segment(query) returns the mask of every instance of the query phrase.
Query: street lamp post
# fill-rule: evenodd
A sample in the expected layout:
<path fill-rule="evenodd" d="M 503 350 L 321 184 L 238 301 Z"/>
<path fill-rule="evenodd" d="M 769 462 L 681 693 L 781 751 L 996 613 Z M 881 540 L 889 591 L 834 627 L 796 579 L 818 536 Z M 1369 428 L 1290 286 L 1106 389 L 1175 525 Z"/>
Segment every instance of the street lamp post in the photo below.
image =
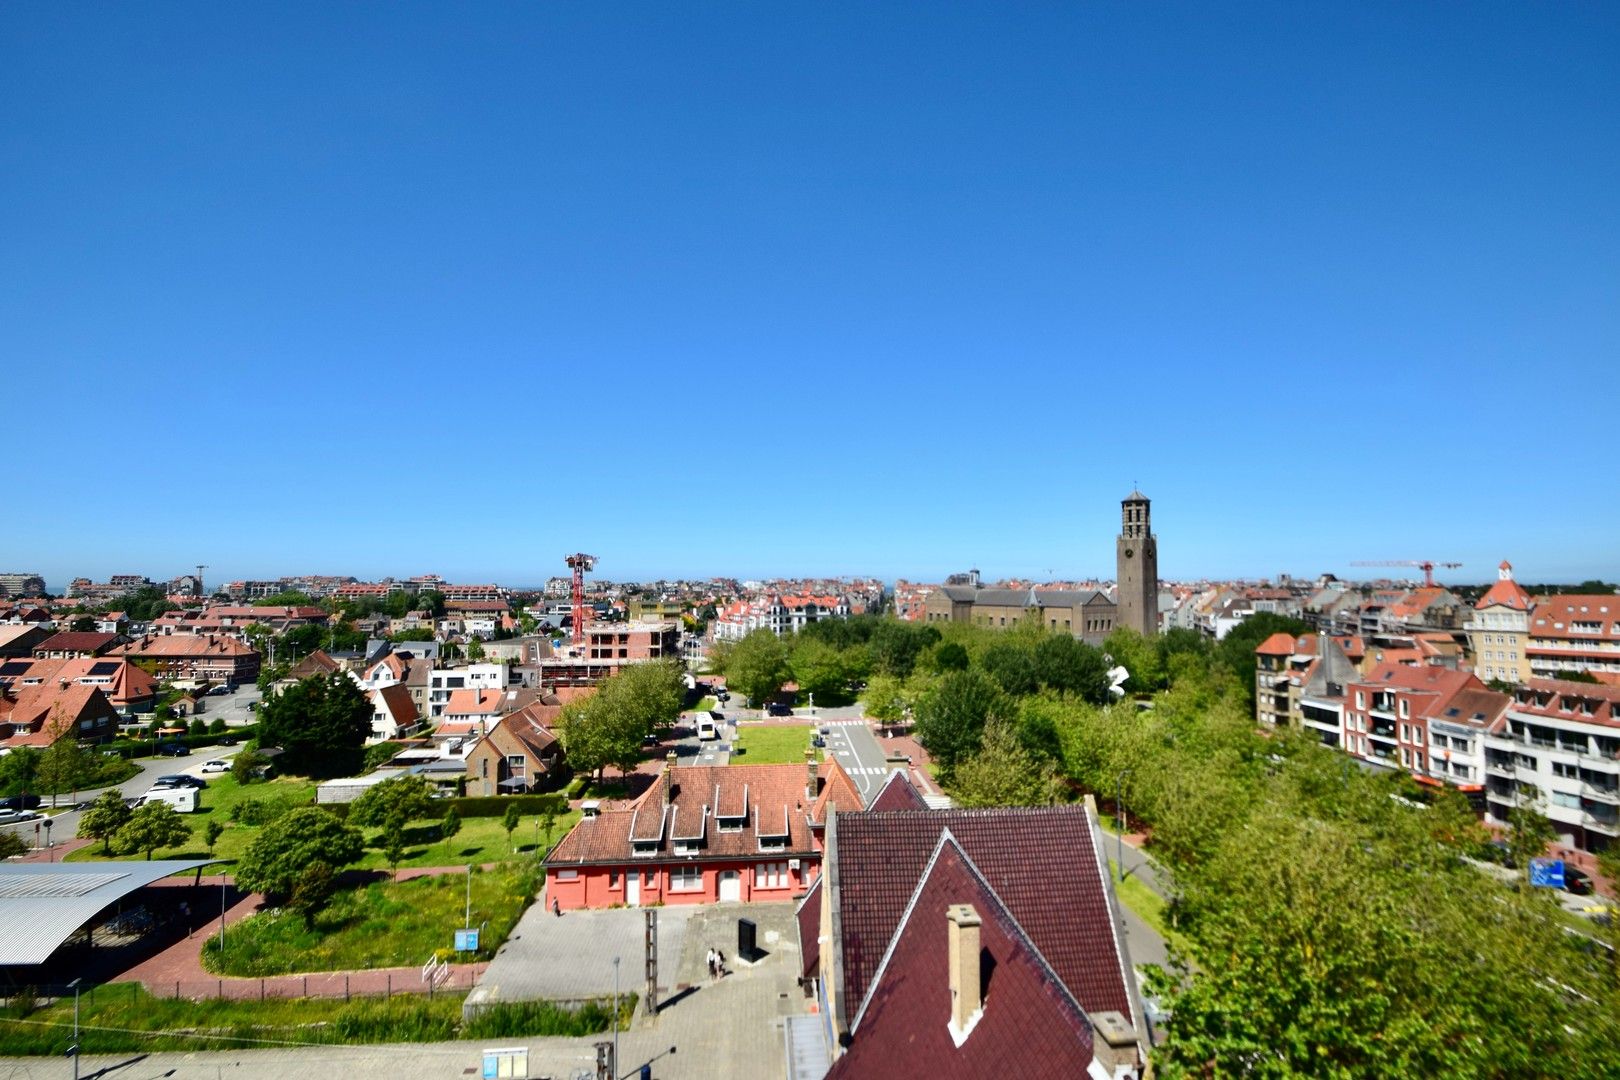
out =
<path fill-rule="evenodd" d="M 79 1074 L 79 1039 L 80 1035 L 79 1024 L 80 1017 L 79 1004 L 79 996 L 80 978 L 75 978 L 68 986 L 74 993 L 74 1029 L 73 1042 L 70 1050 L 73 1061 L 73 1080 L 78 1080 Z"/>
<path fill-rule="evenodd" d="M 54 862 L 54 849 L 51 838 L 51 830 L 53 826 L 53 820 L 48 816 L 43 819 L 42 824 L 44 828 L 49 862 Z"/>
<path fill-rule="evenodd" d="M 1117 779 L 1116 798 L 1116 808 L 1119 814 L 1119 822 L 1117 868 L 1120 883 L 1124 881 L 1125 868 L 1123 862 L 1123 839 L 1127 826 L 1127 817 L 1123 800 L 1123 781 L 1131 770 L 1126 769 L 1121 771 Z"/>
<path fill-rule="evenodd" d="M 615 956 L 613 961 L 614 967 L 613 1025 L 613 1052 L 615 1080 L 617 1076 L 619 1053 L 619 982 L 620 956 Z"/>

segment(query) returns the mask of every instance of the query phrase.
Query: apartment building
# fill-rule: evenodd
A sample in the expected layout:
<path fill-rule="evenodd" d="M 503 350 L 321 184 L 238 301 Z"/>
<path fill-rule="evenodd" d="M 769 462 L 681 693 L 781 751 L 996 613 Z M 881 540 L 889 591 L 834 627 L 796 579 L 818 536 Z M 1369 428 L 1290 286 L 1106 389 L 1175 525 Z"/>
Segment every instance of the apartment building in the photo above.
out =
<path fill-rule="evenodd" d="M 147 667 L 160 677 L 172 681 L 185 680 L 239 685 L 257 680 L 260 667 L 260 653 L 235 638 L 217 634 L 193 634 L 155 635 L 149 634 L 134 642 L 114 649 L 108 654 L 109 658 L 122 658 Z"/>
<path fill-rule="evenodd" d="M 1270 636 L 1256 648 L 1256 718 L 1264 727 L 1301 726 L 1304 721 L 1303 700 L 1306 690 L 1322 665 L 1317 635 L 1309 634 L 1296 638 L 1286 633 L 1278 633 Z M 1365 643 L 1358 637 L 1346 635 L 1329 638 L 1334 647 L 1328 661 L 1340 697 L 1344 684 L 1360 673 L 1358 668 L 1366 653 Z M 1352 666 L 1342 670 L 1333 666 L 1340 656 Z M 1325 674 L 1321 684 L 1325 692 L 1327 678 Z M 1332 727 L 1336 733 L 1340 726 L 1336 721 Z"/>
<path fill-rule="evenodd" d="M 1512 564 L 1505 560 L 1498 567 L 1498 579 L 1476 603 L 1471 617 L 1465 625 L 1476 674 L 1487 681 L 1496 680 L 1514 684 L 1526 683 L 1530 678 L 1529 641 L 1530 617 L 1534 602 L 1528 592 L 1514 580 Z"/>
<path fill-rule="evenodd" d="M 1620 687 L 1534 678 L 1514 692 L 1502 723 L 1485 737 L 1486 810 L 1491 820 L 1505 823 L 1513 806 L 1532 805 L 1552 822 L 1562 846 L 1595 855 L 1620 836 Z"/>
<path fill-rule="evenodd" d="M 1573 671 L 1586 673 L 1612 684 L 1620 681 L 1620 595 L 1559 595 L 1538 599 L 1530 614 L 1526 652 L 1532 676 L 1540 678 L 1558 678 L 1561 673 Z"/>

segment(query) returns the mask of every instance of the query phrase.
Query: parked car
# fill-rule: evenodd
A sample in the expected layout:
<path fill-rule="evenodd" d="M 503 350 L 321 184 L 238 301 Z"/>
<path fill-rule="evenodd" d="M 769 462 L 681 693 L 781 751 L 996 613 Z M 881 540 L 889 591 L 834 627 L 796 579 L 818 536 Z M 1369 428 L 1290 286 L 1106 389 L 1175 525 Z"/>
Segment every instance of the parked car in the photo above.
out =
<path fill-rule="evenodd" d="M 209 695 L 226 695 L 234 692 L 234 687 L 227 684 L 223 684 L 211 688 L 208 692 Z"/>
<path fill-rule="evenodd" d="M 154 788 L 203 788 L 207 786 L 207 782 L 199 777 L 179 774 L 158 776 L 153 783 Z"/>
<path fill-rule="evenodd" d="M 216 759 L 205 762 L 201 768 L 201 772 L 205 774 L 230 772 L 232 766 L 229 761 Z"/>
<path fill-rule="evenodd" d="M 812 737 L 811 744 L 812 746 L 818 748 L 823 748 L 827 744 L 825 739 L 821 734 L 817 734 Z"/>
<path fill-rule="evenodd" d="M 782 717 L 793 716 L 793 709 L 791 705 L 780 703 L 772 703 L 767 706 L 767 714 L 771 716 Z"/>
<path fill-rule="evenodd" d="M 38 795 L 30 794 L 24 795 L 20 794 L 0 799 L 0 810 L 31 810 L 37 808 L 42 801 Z"/>
<path fill-rule="evenodd" d="M 190 750 L 183 742 L 168 742 L 159 744 L 158 749 L 159 755 L 176 757 L 185 756 L 189 756 Z"/>
<path fill-rule="evenodd" d="M 1564 890 L 1574 895 L 1591 895 L 1593 891 L 1593 882 L 1591 877 L 1584 872 L 1566 863 L 1564 873 Z"/>
<path fill-rule="evenodd" d="M 233 746 L 237 745 L 237 739 L 233 736 L 226 736 L 218 740 L 218 745 L 223 746 Z"/>
<path fill-rule="evenodd" d="M 0 810 L 0 825 L 5 825 L 34 820 L 43 817 L 41 813 L 32 810 L 12 809 Z"/>
<path fill-rule="evenodd" d="M 728 692 L 722 689 L 716 692 L 715 696 L 719 702 L 729 702 L 730 696 Z"/>

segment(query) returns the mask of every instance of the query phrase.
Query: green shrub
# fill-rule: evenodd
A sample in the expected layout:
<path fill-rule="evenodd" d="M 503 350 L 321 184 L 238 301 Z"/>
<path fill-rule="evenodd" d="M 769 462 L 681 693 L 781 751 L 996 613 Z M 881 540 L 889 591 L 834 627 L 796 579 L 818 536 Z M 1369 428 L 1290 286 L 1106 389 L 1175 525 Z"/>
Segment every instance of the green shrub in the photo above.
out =
<path fill-rule="evenodd" d="M 612 1000 L 604 998 L 590 1001 L 575 1009 L 564 1008 L 547 1001 L 500 1003 L 480 1011 L 465 1024 L 462 1038 L 478 1039 L 536 1036 L 580 1037 L 608 1030 L 613 1024 Z M 634 996 L 623 995 L 621 999 L 620 1022 L 624 1023 L 634 1008 Z"/>

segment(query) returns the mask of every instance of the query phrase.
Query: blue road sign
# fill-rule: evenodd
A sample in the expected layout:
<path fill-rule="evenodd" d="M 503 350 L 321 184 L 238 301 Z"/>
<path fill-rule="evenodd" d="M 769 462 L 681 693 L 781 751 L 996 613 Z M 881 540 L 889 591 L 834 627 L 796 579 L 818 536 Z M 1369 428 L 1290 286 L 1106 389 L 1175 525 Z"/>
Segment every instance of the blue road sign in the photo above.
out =
<path fill-rule="evenodd" d="M 454 947 L 456 951 L 477 951 L 479 947 L 479 939 L 480 931 L 476 928 L 462 929 L 455 931 L 454 940 Z"/>
<path fill-rule="evenodd" d="M 1530 862 L 1530 879 L 1532 886 L 1563 889 L 1565 882 L 1564 874 L 1565 866 L 1563 860 L 1546 858 L 1532 858 Z"/>

